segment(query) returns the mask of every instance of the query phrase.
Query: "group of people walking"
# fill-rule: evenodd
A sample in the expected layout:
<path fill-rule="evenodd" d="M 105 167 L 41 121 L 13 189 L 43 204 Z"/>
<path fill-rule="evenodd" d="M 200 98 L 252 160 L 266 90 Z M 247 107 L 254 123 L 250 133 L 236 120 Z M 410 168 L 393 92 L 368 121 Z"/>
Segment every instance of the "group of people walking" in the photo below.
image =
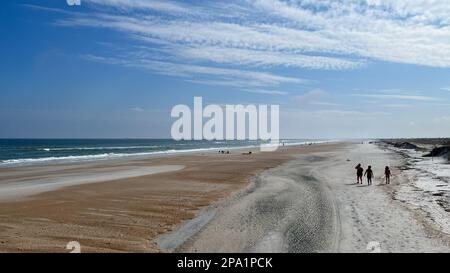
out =
<path fill-rule="evenodd" d="M 364 172 L 364 169 L 361 164 L 358 164 L 355 168 L 357 171 L 357 184 L 363 184 L 363 176 L 366 176 L 368 185 L 371 185 L 372 183 L 372 179 L 374 176 L 373 169 L 372 171 L 372 166 L 369 165 L 367 169 Z M 390 184 L 391 171 L 390 170 L 389 166 L 386 166 L 385 169 L 384 173 L 385 175 L 385 182 L 386 184 Z"/>

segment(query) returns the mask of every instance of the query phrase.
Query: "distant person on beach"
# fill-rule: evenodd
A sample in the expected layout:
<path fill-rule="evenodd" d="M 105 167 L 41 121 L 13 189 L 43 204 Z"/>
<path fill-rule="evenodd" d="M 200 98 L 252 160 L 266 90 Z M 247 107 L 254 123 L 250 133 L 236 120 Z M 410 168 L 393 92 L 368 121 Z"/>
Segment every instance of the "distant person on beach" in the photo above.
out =
<path fill-rule="evenodd" d="M 390 184 L 390 180 L 391 172 L 389 167 L 387 165 L 385 168 L 385 176 L 386 184 Z"/>
<path fill-rule="evenodd" d="M 368 166 L 368 169 L 365 171 L 364 176 L 367 176 L 368 185 L 371 185 L 372 183 L 373 174 L 373 170 L 372 170 L 371 166 Z"/>
<path fill-rule="evenodd" d="M 357 183 L 358 185 L 360 181 L 362 185 L 363 181 L 363 174 L 364 170 L 361 165 L 362 164 L 358 164 L 355 168 L 357 171 Z"/>

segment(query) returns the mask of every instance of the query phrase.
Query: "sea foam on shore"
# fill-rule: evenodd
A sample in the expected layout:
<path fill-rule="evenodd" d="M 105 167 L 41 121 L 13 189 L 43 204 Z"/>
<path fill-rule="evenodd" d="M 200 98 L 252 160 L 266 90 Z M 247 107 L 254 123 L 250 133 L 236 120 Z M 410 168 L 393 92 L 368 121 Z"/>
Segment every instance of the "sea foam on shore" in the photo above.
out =
<path fill-rule="evenodd" d="M 450 165 L 447 159 L 440 157 L 425 157 L 425 153 L 423 149 L 408 149 L 389 146 L 389 148 L 402 156 L 405 160 L 406 164 L 403 168 L 403 172 L 408 176 L 409 183 L 401 184 L 395 194 L 395 198 L 403 202 L 410 204 L 426 213 L 429 219 L 439 226 L 443 232 L 450 234 Z"/>

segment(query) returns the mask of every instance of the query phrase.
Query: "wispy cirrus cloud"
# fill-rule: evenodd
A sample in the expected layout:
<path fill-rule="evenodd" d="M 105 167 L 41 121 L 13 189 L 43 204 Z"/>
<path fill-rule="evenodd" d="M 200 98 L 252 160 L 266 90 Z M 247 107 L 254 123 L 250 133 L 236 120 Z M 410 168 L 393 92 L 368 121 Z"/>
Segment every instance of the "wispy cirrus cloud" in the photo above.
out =
<path fill-rule="evenodd" d="M 143 58 L 133 65 L 125 59 L 129 66 L 143 66 L 146 61 L 156 68 L 148 68 L 157 73 L 183 76 L 190 75 L 192 81 L 204 84 L 213 84 L 246 87 L 242 76 L 233 82 L 224 78 L 223 71 L 216 70 L 217 66 L 224 66 L 231 70 L 243 70 L 248 77 L 254 78 L 250 71 L 265 73 L 268 78 L 263 80 L 258 76 L 258 82 L 288 82 L 283 80 L 274 80 L 275 75 L 266 71 L 270 68 L 287 67 L 300 70 L 341 70 L 356 69 L 368 65 L 373 61 L 381 61 L 446 68 L 450 67 L 450 11 L 448 0 L 420 0 L 416 1 L 396 0 L 333 0 L 313 1 L 309 0 L 289 1 L 276 0 L 230 1 L 219 3 L 215 1 L 193 2 L 150 0 L 84 0 L 84 6 L 88 8 L 88 12 L 74 12 L 57 21 L 56 25 L 70 27 L 102 28 L 116 31 L 129 37 L 130 51 L 136 50 L 136 45 L 148 45 L 134 52 Z M 220 74 L 215 79 L 196 78 L 193 74 L 204 75 L 204 70 L 199 67 L 212 67 L 209 75 Z M 166 61 L 179 64 L 181 68 L 175 68 L 171 65 L 158 63 L 161 59 L 154 57 L 155 53 Z M 258 86 L 255 81 L 248 81 L 248 88 Z M 191 66 L 196 69 L 186 71 Z"/>
<path fill-rule="evenodd" d="M 315 89 L 307 92 L 302 95 L 297 95 L 292 97 L 291 100 L 292 101 L 297 105 L 303 107 L 309 104 L 316 103 L 318 103 L 321 98 L 327 94 L 326 92 L 320 89 Z"/>
<path fill-rule="evenodd" d="M 166 20 L 154 15 L 137 15 L 129 16 L 125 15 L 97 14 L 93 16 L 81 16 L 65 19 L 57 23 L 62 26 L 79 26 L 109 28 L 127 33 L 132 37 L 142 41 L 160 45 L 159 51 L 164 52 L 169 56 L 180 57 L 187 60 L 206 61 L 223 64 L 259 66 L 291 66 L 300 68 L 333 70 L 352 69 L 362 66 L 365 61 L 347 57 L 327 56 L 302 52 L 307 48 L 311 48 L 314 44 L 333 44 L 329 47 L 337 48 L 337 43 L 329 43 L 316 39 L 306 32 L 296 32 L 277 27 L 273 29 L 266 25 L 257 24 L 245 25 L 235 23 L 216 21 L 205 21 Z M 298 40 L 293 40 L 287 35 L 296 35 Z"/>
<path fill-rule="evenodd" d="M 409 104 L 384 104 L 381 106 L 388 108 L 399 108 L 401 109 L 406 108 L 410 108 L 413 106 Z"/>
<path fill-rule="evenodd" d="M 318 1 L 300 1 L 292 2 L 273 0 L 257 0 L 255 5 L 265 11 L 289 22 L 296 28 L 309 29 L 316 39 L 330 40 L 341 43 L 336 49 L 328 48 L 330 52 L 344 52 L 371 59 L 401 63 L 416 64 L 437 67 L 450 67 L 450 20 L 450 9 L 447 0 L 428 1 L 424 0 L 415 1 L 379 0 L 368 0 L 334 1 L 330 0 Z"/>
<path fill-rule="evenodd" d="M 132 107 L 134 108 L 130 108 L 130 111 L 138 113 L 146 112 L 145 111 L 143 108 L 139 107 Z"/>
<path fill-rule="evenodd" d="M 102 6 L 110 7 L 118 9 L 122 11 L 139 10 L 152 10 L 161 12 L 190 14 L 194 13 L 190 7 L 183 4 L 170 1 L 159 1 L 125 0 L 84 0 L 85 4 L 86 3 Z"/>
<path fill-rule="evenodd" d="M 309 81 L 303 79 L 276 75 L 271 73 L 234 69 L 195 65 L 174 63 L 170 62 L 144 59 L 140 59 L 132 56 L 115 58 L 111 57 L 106 57 L 94 55 L 83 55 L 84 59 L 92 61 L 142 69 L 163 75 L 183 77 L 192 82 L 207 84 L 241 87 L 269 87 L 277 86 L 288 83 L 293 84 L 305 84 Z M 194 76 L 199 75 L 213 77 L 208 79 L 196 80 Z"/>
<path fill-rule="evenodd" d="M 256 89 L 243 89 L 243 91 L 251 93 L 259 94 L 274 95 L 280 95 L 285 96 L 283 95 L 288 95 L 289 93 L 284 91 L 274 90 Z"/>
<path fill-rule="evenodd" d="M 415 101 L 430 102 L 434 102 L 442 100 L 440 99 L 435 97 L 425 96 L 413 95 L 393 94 L 353 94 L 353 96 L 364 97 L 368 98 L 394 100 L 404 100 Z"/>
<path fill-rule="evenodd" d="M 95 27 L 111 27 L 120 31 L 136 33 L 167 41 L 209 46 L 216 44 L 218 49 L 230 48 L 259 49 L 280 52 L 287 50 L 300 54 L 305 52 L 316 53 L 315 56 L 325 53 L 354 54 L 360 57 L 399 62 L 421 64 L 433 66 L 450 66 L 449 49 L 450 29 L 448 1 L 444 0 L 428 1 L 424 0 L 414 1 L 355 1 L 302 1 L 290 2 L 275 0 L 237 1 L 218 5 L 210 4 L 201 7 L 178 2 L 135 0 L 86 0 L 86 2 L 102 7 L 116 7 L 115 11 L 108 10 L 102 11 L 105 16 L 93 16 L 89 18 L 71 18 L 64 21 L 66 25 L 83 25 Z M 235 20 L 224 19 L 217 11 L 225 12 Z M 138 13 L 129 12 L 130 10 L 142 10 Z M 234 12 L 239 9 L 245 12 Z M 149 14 L 141 12 L 147 10 Z"/>

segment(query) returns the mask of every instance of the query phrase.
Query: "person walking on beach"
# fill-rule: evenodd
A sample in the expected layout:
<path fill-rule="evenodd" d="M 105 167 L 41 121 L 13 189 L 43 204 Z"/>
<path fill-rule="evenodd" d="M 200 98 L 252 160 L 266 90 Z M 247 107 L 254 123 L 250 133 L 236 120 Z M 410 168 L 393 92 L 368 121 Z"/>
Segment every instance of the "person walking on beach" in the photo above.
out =
<path fill-rule="evenodd" d="M 364 176 L 367 176 L 368 185 L 371 185 L 372 184 L 373 172 L 371 166 L 368 166 L 368 169 L 365 171 Z"/>
<path fill-rule="evenodd" d="M 390 184 L 390 180 L 391 172 L 389 167 L 387 165 L 385 168 L 385 176 L 386 184 Z"/>
<path fill-rule="evenodd" d="M 358 185 L 361 181 L 361 185 L 363 182 L 363 174 L 364 170 L 361 165 L 362 164 L 358 164 L 355 168 L 357 171 L 357 183 Z"/>

